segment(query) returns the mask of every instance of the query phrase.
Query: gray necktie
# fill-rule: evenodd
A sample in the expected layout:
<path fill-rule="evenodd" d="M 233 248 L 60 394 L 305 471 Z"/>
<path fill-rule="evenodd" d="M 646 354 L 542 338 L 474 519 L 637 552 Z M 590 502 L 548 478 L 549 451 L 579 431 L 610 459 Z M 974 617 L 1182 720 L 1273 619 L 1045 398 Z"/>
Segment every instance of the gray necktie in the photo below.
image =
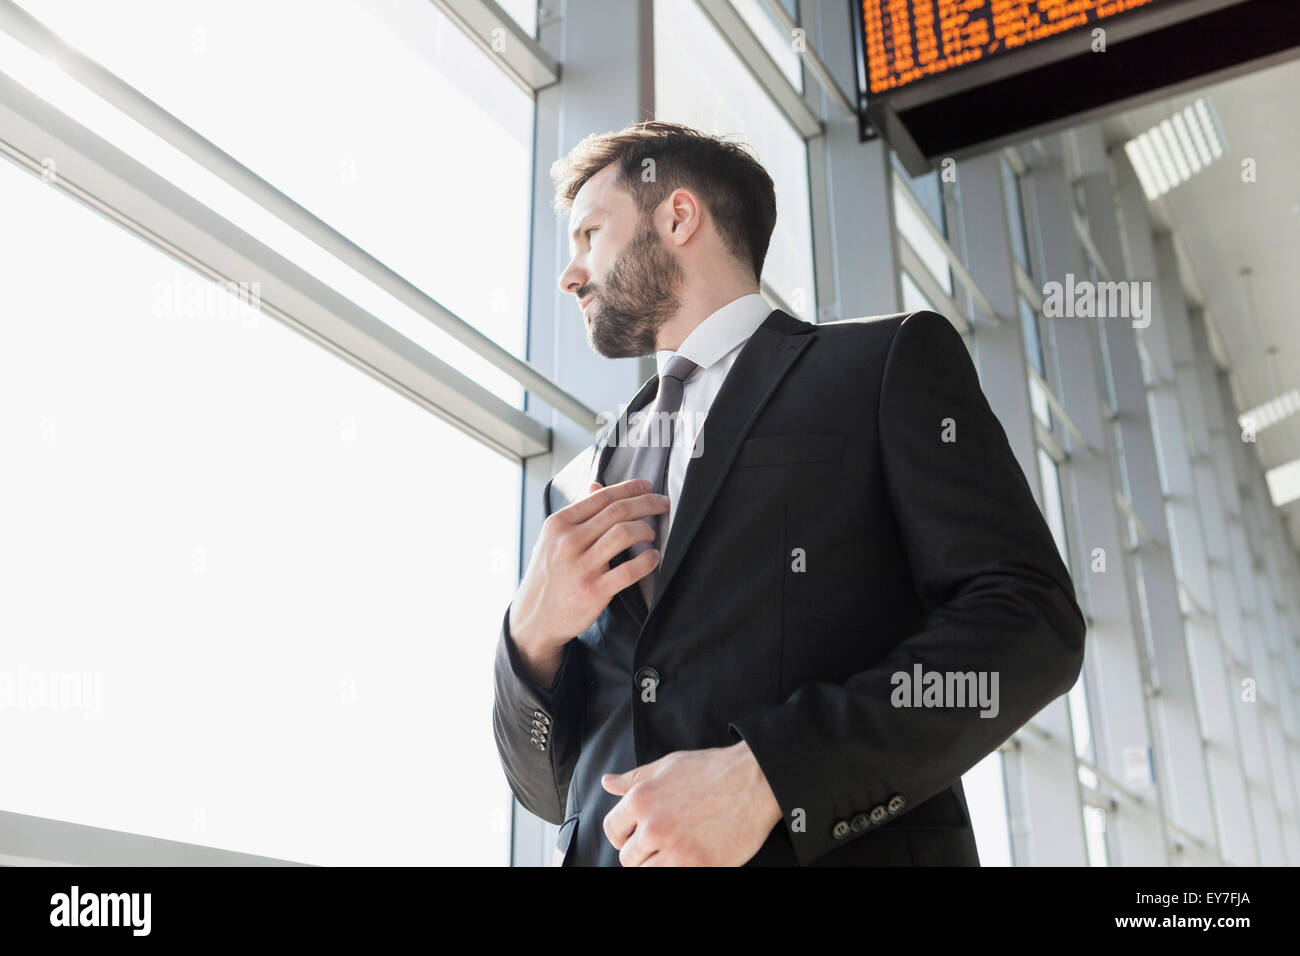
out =
<path fill-rule="evenodd" d="M 669 362 L 660 378 L 656 397 L 649 411 L 650 419 L 641 431 L 625 479 L 645 479 L 652 483 L 654 493 L 666 494 L 669 456 L 677 430 L 677 419 L 681 408 L 685 382 L 699 366 L 684 356 L 676 355 Z M 662 563 L 664 530 L 667 526 L 667 513 L 644 518 L 655 530 L 654 542 L 636 541 L 629 549 L 632 558 L 653 546 L 659 549 Z M 647 609 L 651 604 L 658 573 L 658 567 L 638 581 Z M 677 501 L 670 501 L 669 509 L 677 507 Z"/>

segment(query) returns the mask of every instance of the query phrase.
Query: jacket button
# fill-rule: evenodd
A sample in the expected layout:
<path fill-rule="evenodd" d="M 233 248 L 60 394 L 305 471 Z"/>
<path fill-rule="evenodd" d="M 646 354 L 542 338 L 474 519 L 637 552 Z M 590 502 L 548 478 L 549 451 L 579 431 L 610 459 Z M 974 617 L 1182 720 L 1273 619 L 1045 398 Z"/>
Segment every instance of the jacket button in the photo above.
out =
<path fill-rule="evenodd" d="M 870 820 L 867 814 L 859 812 L 853 816 L 850 823 L 852 831 L 856 833 L 861 833 L 868 829 L 870 825 Z"/>
<path fill-rule="evenodd" d="M 888 814 L 884 806 L 878 805 L 870 810 L 870 818 L 872 822 L 878 824 L 886 818 Z"/>
<path fill-rule="evenodd" d="M 549 725 L 550 719 L 545 713 L 539 710 L 535 710 L 533 713 L 534 718 L 544 723 Z"/>
<path fill-rule="evenodd" d="M 904 797 L 898 794 L 894 794 L 889 800 L 887 805 L 887 809 L 890 814 L 896 814 L 901 810 L 905 803 Z"/>
<path fill-rule="evenodd" d="M 661 681 L 661 677 L 659 673 L 655 668 L 647 666 L 638 670 L 634 678 L 637 689 L 641 690 L 645 688 L 648 682 L 650 686 L 657 688 Z"/>
<path fill-rule="evenodd" d="M 851 826 L 848 820 L 841 819 L 834 824 L 831 833 L 832 837 L 837 840 L 843 840 L 851 831 Z"/>

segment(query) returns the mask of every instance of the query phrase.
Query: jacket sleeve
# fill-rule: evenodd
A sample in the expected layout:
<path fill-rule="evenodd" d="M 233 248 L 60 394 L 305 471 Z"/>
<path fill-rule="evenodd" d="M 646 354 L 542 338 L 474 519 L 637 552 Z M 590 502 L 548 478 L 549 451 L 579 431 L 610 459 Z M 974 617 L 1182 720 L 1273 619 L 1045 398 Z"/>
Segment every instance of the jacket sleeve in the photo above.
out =
<path fill-rule="evenodd" d="M 979 385 L 977 374 L 959 334 L 943 316 L 925 310 L 906 316 L 895 333 L 883 371 L 879 409 L 879 444 L 887 492 L 919 596 L 927 612 L 923 625 L 872 666 L 842 683 L 815 682 L 802 686 L 784 702 L 731 722 L 731 734 L 748 742 L 779 803 L 799 861 L 805 865 L 915 808 L 951 785 L 1042 708 L 1072 687 L 1082 667 L 1086 626 L 1070 578 L 1008 442 Z M 912 675 L 917 664 L 926 672 L 986 674 L 997 708 L 923 707 L 894 706 L 897 673 Z M 793 824 L 802 808 L 802 827 Z"/>
<path fill-rule="evenodd" d="M 526 809 L 554 825 L 564 821 L 568 789 L 579 750 L 584 684 L 579 642 L 573 639 L 565 647 L 561 665 L 550 688 L 542 689 L 531 682 L 509 631 L 509 606 L 505 612 L 495 654 L 493 721 L 494 736 L 505 776 L 516 798 Z M 543 492 L 544 513 L 549 517 L 549 480 Z"/>

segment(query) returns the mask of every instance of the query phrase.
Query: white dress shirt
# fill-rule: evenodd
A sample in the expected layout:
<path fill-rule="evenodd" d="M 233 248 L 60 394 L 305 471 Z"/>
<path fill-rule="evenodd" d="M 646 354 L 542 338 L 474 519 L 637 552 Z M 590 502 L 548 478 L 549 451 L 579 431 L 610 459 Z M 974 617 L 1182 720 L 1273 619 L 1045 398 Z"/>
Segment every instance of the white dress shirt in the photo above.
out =
<path fill-rule="evenodd" d="M 656 352 L 657 370 L 661 376 L 675 355 L 683 355 L 698 366 L 684 383 L 682 406 L 676 427 L 686 429 L 683 433 L 675 432 L 669 452 L 667 486 L 664 492 L 670 499 L 664 534 L 668 541 L 677 504 L 685 479 L 697 433 L 736 358 L 752 334 L 774 310 L 760 293 L 740 296 L 714 312 L 689 333 L 677 351 L 663 349 Z M 605 485 L 611 485 L 623 480 L 627 473 L 640 434 L 650 423 L 651 416 L 645 415 L 638 422 L 633 412 L 626 443 L 614 447 L 605 474 Z M 644 408 L 650 410 L 653 401 Z"/>

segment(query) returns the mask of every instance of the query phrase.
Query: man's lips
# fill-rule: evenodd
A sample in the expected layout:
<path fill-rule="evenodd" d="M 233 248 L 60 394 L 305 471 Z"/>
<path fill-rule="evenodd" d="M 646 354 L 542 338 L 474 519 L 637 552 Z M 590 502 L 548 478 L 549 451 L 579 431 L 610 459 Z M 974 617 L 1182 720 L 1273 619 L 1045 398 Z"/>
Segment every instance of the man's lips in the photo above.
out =
<path fill-rule="evenodd" d="M 585 317 L 587 308 L 594 298 L 594 295 L 590 295 L 579 301 L 580 310 Z"/>

